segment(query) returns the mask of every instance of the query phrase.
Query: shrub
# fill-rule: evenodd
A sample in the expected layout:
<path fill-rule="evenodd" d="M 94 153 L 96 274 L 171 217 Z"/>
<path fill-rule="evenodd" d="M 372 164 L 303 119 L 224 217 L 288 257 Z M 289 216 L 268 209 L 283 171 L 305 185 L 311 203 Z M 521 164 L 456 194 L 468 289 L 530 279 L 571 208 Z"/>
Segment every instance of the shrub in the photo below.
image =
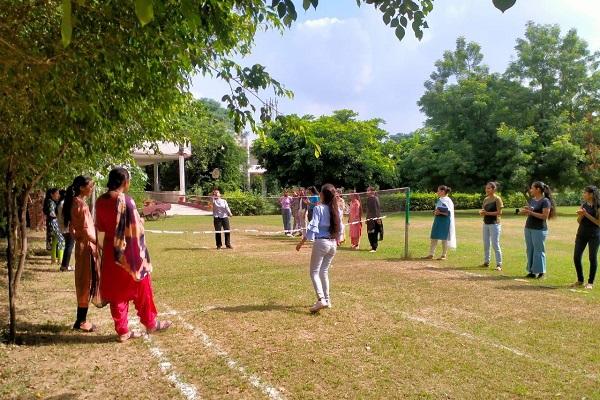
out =
<path fill-rule="evenodd" d="M 233 215 L 264 215 L 268 210 L 267 203 L 264 197 L 253 193 L 243 192 L 238 190 L 236 191 L 228 192 L 223 196 L 226 198 Z"/>

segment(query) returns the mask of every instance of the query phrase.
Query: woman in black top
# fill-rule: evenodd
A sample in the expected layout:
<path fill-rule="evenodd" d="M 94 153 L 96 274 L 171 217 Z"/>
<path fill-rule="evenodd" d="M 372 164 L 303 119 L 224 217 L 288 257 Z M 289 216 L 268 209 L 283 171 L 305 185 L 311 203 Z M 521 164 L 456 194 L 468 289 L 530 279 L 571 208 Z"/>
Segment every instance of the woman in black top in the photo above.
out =
<path fill-rule="evenodd" d="M 573 286 L 576 287 L 584 286 L 584 278 L 582 262 L 582 256 L 586 246 L 589 244 L 589 250 L 590 272 L 588 282 L 585 286 L 586 289 L 592 289 L 597 269 L 597 255 L 600 242 L 600 192 L 596 186 L 586 186 L 583 192 L 583 203 L 577 212 L 579 225 L 575 241 L 574 256 L 574 262 L 578 280 Z"/>
<path fill-rule="evenodd" d="M 547 219 L 555 217 L 555 207 L 549 186 L 542 182 L 538 181 L 531 184 L 530 193 L 532 197 L 529 201 L 527 206 L 520 209 L 519 214 L 527 216 L 524 232 L 525 236 L 527 257 L 527 278 L 542 278 L 546 272 L 545 240 L 548 232 Z"/>

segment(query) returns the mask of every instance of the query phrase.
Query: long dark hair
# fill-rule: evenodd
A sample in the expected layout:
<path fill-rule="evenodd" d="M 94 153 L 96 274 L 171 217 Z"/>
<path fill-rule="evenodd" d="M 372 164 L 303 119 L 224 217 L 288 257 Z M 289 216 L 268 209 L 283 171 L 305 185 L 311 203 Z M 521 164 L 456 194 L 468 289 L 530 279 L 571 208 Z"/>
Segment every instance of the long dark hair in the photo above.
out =
<path fill-rule="evenodd" d="M 74 197 L 79 196 L 82 187 L 86 186 L 91 182 L 91 178 L 83 176 L 77 176 L 73 181 L 72 185 L 67 188 L 64 202 L 63 207 L 63 219 L 65 228 L 69 225 L 71 218 L 71 211 Z"/>
<path fill-rule="evenodd" d="M 111 170 L 108 177 L 108 181 L 107 186 L 108 190 L 113 190 L 117 189 L 122 186 L 122 184 L 130 179 L 130 174 L 125 168 L 121 167 L 116 167 Z"/>
<path fill-rule="evenodd" d="M 600 192 L 598 188 L 598 187 L 591 185 L 584 187 L 584 191 L 588 193 L 592 194 L 592 206 L 594 209 L 595 213 L 594 217 L 599 219 L 600 215 Z"/>
<path fill-rule="evenodd" d="M 439 185 L 437 189 L 443 191 L 446 195 L 450 195 L 450 194 L 452 190 L 449 186 L 443 185 Z"/>
<path fill-rule="evenodd" d="M 341 227 L 340 224 L 340 217 L 339 210 L 336 199 L 336 194 L 337 192 L 335 188 L 332 184 L 324 184 L 321 189 L 321 193 L 323 201 L 323 205 L 328 206 L 330 214 L 330 224 L 329 233 L 332 238 L 337 238 L 340 232 Z"/>
<path fill-rule="evenodd" d="M 46 191 L 46 192 L 43 204 L 43 212 L 46 217 L 49 217 L 50 211 L 50 202 L 55 200 L 52 199 L 52 195 L 58 191 L 58 189 L 56 188 L 51 188 Z"/>
<path fill-rule="evenodd" d="M 556 208 L 555 201 L 552 196 L 552 193 L 550 187 L 543 182 L 539 181 L 537 181 L 532 184 L 532 186 L 541 190 L 545 198 L 546 198 L 550 201 L 551 205 L 549 216 L 549 218 L 554 218 L 556 213 Z"/>

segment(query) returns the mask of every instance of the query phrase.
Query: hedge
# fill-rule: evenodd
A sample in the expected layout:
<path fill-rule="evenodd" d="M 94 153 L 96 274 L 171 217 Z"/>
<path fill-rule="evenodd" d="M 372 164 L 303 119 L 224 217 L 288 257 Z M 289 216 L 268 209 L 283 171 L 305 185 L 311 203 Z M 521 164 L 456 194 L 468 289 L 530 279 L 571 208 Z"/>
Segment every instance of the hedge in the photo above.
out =
<path fill-rule="evenodd" d="M 480 209 L 485 195 L 477 193 L 473 194 L 456 192 L 450 195 L 457 210 L 466 209 Z M 437 199 L 437 194 L 428 192 L 411 192 L 410 207 L 411 211 L 420 211 L 433 210 Z M 386 194 L 384 193 L 379 195 L 380 203 L 382 212 L 396 212 L 405 210 L 406 200 L 406 193 L 402 193 Z M 580 204 L 581 200 L 581 194 L 576 192 L 555 193 L 554 198 L 557 206 L 575 206 Z M 505 208 L 519 208 L 526 204 L 526 198 L 523 193 L 509 193 L 505 194 L 499 194 L 503 201 Z M 362 197 L 363 207 L 366 207 L 366 198 Z"/>

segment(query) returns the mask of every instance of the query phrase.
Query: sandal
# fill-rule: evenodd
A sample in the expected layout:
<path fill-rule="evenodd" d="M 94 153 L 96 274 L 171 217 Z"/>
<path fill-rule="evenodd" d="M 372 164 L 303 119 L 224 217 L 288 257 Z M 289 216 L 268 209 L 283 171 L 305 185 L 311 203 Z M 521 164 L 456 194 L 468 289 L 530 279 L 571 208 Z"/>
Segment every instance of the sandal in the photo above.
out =
<path fill-rule="evenodd" d="M 153 333 L 155 332 L 167 330 L 172 324 L 172 322 L 167 320 L 168 321 L 156 321 L 155 326 L 154 328 L 147 330 L 147 333 Z"/>
<path fill-rule="evenodd" d="M 87 322 L 82 323 L 78 326 L 74 326 L 73 329 L 73 330 L 77 330 L 82 332 L 87 333 L 95 332 L 97 328 L 96 325 L 93 324 L 86 321 Z"/>
<path fill-rule="evenodd" d="M 117 341 L 121 343 L 125 342 L 130 339 L 136 339 L 141 337 L 143 335 L 139 332 L 135 331 L 128 331 L 126 334 L 120 335 L 117 337 Z"/>

